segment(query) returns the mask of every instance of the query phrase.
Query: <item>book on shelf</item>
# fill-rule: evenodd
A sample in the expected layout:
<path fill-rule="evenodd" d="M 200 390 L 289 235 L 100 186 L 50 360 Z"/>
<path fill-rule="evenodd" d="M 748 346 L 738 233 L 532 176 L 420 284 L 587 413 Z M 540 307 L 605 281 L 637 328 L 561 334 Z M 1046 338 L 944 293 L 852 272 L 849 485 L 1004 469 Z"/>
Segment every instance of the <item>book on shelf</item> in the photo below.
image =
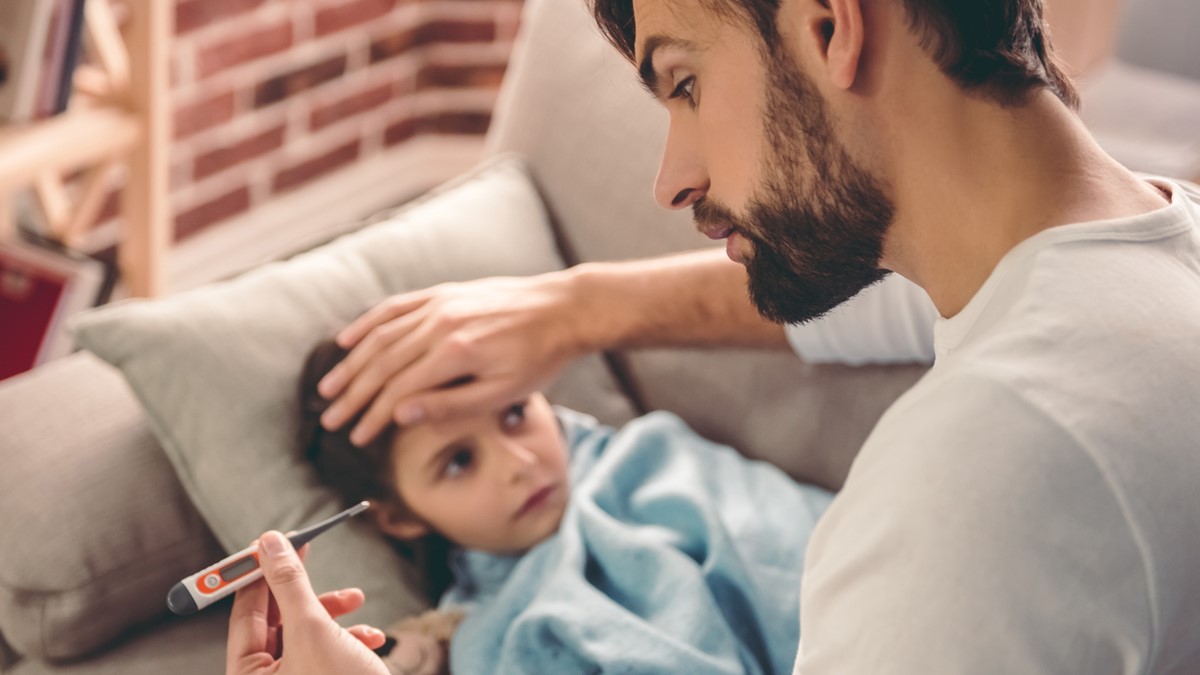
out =
<path fill-rule="evenodd" d="M 75 71 L 82 57 L 82 44 L 85 19 L 84 13 L 86 0 L 63 0 L 70 10 L 69 23 L 67 30 L 66 40 L 62 54 L 62 67 L 57 73 L 57 85 L 56 98 L 50 114 L 60 114 L 67 110 L 71 95 L 74 89 L 73 84 Z"/>
<path fill-rule="evenodd" d="M 0 124 L 19 124 L 47 117 L 65 111 L 70 95 L 75 68 L 80 57 L 83 21 L 84 0 L 0 0 Z"/>
<path fill-rule="evenodd" d="M 44 0 L 52 3 L 51 19 L 40 72 L 35 117 L 44 118 L 54 114 L 57 103 L 57 86 L 65 64 L 66 52 L 66 45 L 70 32 L 70 13 L 72 0 Z"/>
<path fill-rule="evenodd" d="M 77 312 L 107 301 L 115 279 L 115 271 L 111 265 L 90 256 L 66 249 L 52 242 L 30 235 L 25 237 L 0 242 L 0 380 L 24 372 L 38 365 L 70 353 L 75 347 L 65 327 L 67 318 Z"/>

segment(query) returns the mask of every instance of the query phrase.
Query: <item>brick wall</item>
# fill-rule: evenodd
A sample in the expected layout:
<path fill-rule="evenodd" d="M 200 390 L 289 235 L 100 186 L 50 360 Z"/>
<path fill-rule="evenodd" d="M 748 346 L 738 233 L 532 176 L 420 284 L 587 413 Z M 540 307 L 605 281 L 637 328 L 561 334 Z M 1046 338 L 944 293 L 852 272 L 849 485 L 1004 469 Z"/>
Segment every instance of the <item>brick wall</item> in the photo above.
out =
<path fill-rule="evenodd" d="M 177 240 L 287 194 L 374 155 L 393 149 L 420 134 L 484 134 L 518 25 L 521 0 L 177 0 L 173 62 L 174 139 L 171 181 Z"/>

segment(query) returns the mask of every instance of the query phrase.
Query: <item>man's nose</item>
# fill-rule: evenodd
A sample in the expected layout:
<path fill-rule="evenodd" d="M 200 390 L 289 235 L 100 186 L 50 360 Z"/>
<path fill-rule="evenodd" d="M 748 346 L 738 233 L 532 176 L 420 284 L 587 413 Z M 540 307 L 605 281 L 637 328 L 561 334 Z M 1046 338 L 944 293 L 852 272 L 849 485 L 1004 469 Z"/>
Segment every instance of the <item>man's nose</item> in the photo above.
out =
<path fill-rule="evenodd" d="M 672 125 L 657 176 L 654 189 L 656 202 L 665 209 L 674 210 L 686 208 L 705 196 L 709 188 L 709 178 L 700 153 L 696 144 L 687 139 L 682 131 Z"/>

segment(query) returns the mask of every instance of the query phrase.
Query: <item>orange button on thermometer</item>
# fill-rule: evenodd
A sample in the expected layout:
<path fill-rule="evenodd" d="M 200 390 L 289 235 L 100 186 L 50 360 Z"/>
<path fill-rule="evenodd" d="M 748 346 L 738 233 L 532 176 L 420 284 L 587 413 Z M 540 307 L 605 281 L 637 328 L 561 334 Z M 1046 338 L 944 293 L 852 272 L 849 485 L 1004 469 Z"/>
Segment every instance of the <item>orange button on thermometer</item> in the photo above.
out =
<path fill-rule="evenodd" d="M 186 615 L 195 613 L 261 578 L 263 574 L 258 559 L 258 542 L 182 580 L 173 587 L 167 597 L 167 605 L 175 614 Z M 364 501 L 334 516 L 287 536 L 297 550 L 320 534 L 367 509 L 370 502 Z"/>

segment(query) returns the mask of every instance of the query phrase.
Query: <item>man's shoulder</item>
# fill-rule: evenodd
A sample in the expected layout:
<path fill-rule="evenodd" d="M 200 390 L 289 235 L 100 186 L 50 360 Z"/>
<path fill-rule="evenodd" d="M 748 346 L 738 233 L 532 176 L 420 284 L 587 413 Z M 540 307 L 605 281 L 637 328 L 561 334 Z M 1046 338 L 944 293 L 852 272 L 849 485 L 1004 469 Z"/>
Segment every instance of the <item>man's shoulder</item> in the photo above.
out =
<path fill-rule="evenodd" d="M 985 459 L 991 453 L 1002 453 L 1007 462 L 1028 454 L 1027 461 L 1044 461 L 1060 455 L 1078 460 L 1086 451 L 1055 408 L 1039 398 L 1038 392 L 1022 388 L 1020 378 L 997 367 L 968 367 L 942 370 L 935 368 L 887 412 L 865 444 L 859 458 L 865 464 L 877 461 L 901 464 L 955 460 L 959 465 Z"/>
<path fill-rule="evenodd" d="M 1108 520 L 1100 529 L 1122 524 L 1118 489 L 1101 461 L 1064 419 L 1023 392 L 1004 376 L 975 370 L 921 383 L 881 420 L 858 456 L 839 499 L 842 512 L 862 511 L 864 518 L 883 507 L 897 515 L 895 526 L 905 529 L 945 528 L 940 536 L 972 538 L 985 531 L 992 544 L 1003 546 L 1006 535 L 1016 541 L 1035 529 L 1071 528 L 1071 519 L 1043 518 L 1045 512 L 1089 514 L 1090 521 L 1102 517 Z M 946 527 L 946 513 L 954 513 L 961 531 Z"/>
<path fill-rule="evenodd" d="M 999 557 L 1008 560 L 1011 566 L 995 572 L 1023 578 L 1042 568 L 1052 579 L 1064 560 L 1056 542 L 1083 540 L 1080 550 L 1139 568 L 1142 564 L 1132 523 L 1123 503 L 1122 489 L 1107 466 L 1064 419 L 1018 388 L 1007 374 L 980 369 L 965 369 L 919 384 L 905 401 L 884 418 L 868 440 L 827 518 L 829 528 L 816 539 L 818 556 L 823 548 L 837 558 L 845 554 L 843 535 L 870 531 L 905 542 L 905 555 L 948 572 L 966 572 Z"/>
<path fill-rule="evenodd" d="M 828 648 L 831 662 L 862 663 L 864 672 L 916 672 L 905 666 L 934 665 L 917 646 L 934 636 L 951 636 L 933 672 L 967 672 L 973 663 L 990 663 L 1000 672 L 1101 672 L 1066 668 L 1068 653 L 1042 641 L 1047 635 L 1096 649 L 1096 664 L 1113 643 L 1138 644 L 1139 652 L 1148 649 L 1151 607 L 1146 563 L 1122 504 L 1105 473 L 1063 423 L 995 374 L 963 373 L 923 385 L 897 412 L 903 419 L 881 422 L 859 457 L 844 488 L 818 526 L 808 549 L 802 605 L 806 647 L 815 646 L 814 664 L 824 661 L 820 653 Z M 860 633 L 882 641 L 872 649 L 881 659 L 858 654 L 841 636 Z"/>

